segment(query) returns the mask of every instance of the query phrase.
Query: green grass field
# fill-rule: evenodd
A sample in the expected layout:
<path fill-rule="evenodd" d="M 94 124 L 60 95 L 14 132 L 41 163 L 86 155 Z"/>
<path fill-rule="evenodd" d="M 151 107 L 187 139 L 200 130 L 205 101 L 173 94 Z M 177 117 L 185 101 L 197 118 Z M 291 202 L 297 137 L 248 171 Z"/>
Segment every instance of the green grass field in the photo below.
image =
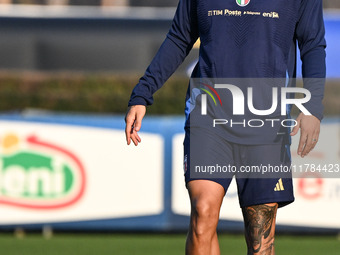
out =
<path fill-rule="evenodd" d="M 0 244 L 1 254 L 12 255 L 107 255 L 177 255 L 184 254 L 185 234 L 60 234 L 56 233 L 51 239 L 44 239 L 41 235 L 35 234 L 28 234 L 20 239 L 8 234 L 0 234 Z M 278 236 L 276 240 L 276 255 L 340 255 L 340 239 L 336 237 L 324 236 Z M 221 254 L 230 255 L 246 255 L 245 243 L 242 235 L 232 235 L 222 234 L 220 236 Z"/>

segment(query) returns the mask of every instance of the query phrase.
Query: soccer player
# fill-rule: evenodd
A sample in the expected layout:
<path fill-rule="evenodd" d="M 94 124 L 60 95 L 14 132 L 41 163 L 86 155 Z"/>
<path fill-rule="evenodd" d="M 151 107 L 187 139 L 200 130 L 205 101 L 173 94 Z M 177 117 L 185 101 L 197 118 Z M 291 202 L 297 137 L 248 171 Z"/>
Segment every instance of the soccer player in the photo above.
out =
<path fill-rule="evenodd" d="M 137 132 L 141 129 L 142 120 L 146 112 L 146 106 L 153 103 L 153 95 L 173 73 L 188 54 L 199 37 L 201 42 L 198 62 L 192 74 L 193 83 L 203 81 L 200 87 L 189 88 L 186 100 L 186 113 L 184 151 L 185 179 L 191 203 L 191 217 L 186 246 L 186 254 L 194 254 L 213 255 L 220 254 L 216 230 L 222 201 L 231 181 L 231 175 L 210 177 L 205 175 L 195 175 L 194 166 L 208 163 L 235 166 L 239 169 L 243 166 L 261 165 L 290 166 L 290 137 L 295 135 L 300 131 L 300 139 L 297 151 L 301 157 L 305 157 L 317 144 L 323 111 L 322 102 L 324 90 L 325 66 L 325 47 L 322 0 L 180 0 L 171 28 L 165 40 L 142 78 L 132 92 L 126 117 L 126 137 L 128 145 L 132 142 L 136 145 L 142 141 Z M 245 232 L 248 254 L 274 254 L 274 239 L 277 208 L 284 206 L 294 201 L 292 182 L 291 177 L 275 178 L 236 178 L 239 198 L 244 218 Z M 230 93 L 217 109 L 204 95 L 203 91 L 212 96 L 220 95 L 213 81 L 220 78 L 244 79 L 248 82 L 253 81 L 254 108 L 267 109 L 273 97 L 268 97 L 267 93 L 257 87 L 258 79 L 285 79 L 284 85 L 277 81 L 279 89 L 295 86 L 292 80 L 296 74 L 296 50 L 297 44 L 300 51 L 304 81 L 304 88 L 310 92 L 311 96 L 300 108 L 301 112 L 295 121 L 295 125 L 292 130 L 281 122 L 289 118 L 290 104 L 285 115 L 270 112 L 270 116 L 258 116 L 254 121 L 252 112 L 244 111 L 242 116 L 233 114 L 233 106 Z M 225 114 L 228 125 L 219 125 L 214 128 L 206 126 L 214 117 L 217 112 Z M 244 88 L 236 89 L 230 92 L 245 92 Z M 266 122 L 268 117 L 272 117 L 272 121 Z M 262 124 L 254 128 L 256 122 Z"/>

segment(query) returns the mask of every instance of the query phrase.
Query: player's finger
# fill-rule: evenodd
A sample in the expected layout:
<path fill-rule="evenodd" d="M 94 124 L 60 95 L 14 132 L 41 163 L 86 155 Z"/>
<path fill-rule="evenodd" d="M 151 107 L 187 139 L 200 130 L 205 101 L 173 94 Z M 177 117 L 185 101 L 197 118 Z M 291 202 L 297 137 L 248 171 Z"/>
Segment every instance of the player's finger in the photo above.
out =
<path fill-rule="evenodd" d="M 306 144 L 304 148 L 302 153 L 302 157 L 306 156 L 315 146 L 317 142 L 319 133 L 319 129 L 313 129 L 315 130 L 310 130 L 306 131 L 307 135 L 307 139 Z"/>
<path fill-rule="evenodd" d="M 135 136 L 133 135 L 131 135 L 131 139 L 134 145 L 137 146 L 138 144 L 138 142 Z"/>
<path fill-rule="evenodd" d="M 127 145 L 130 145 L 131 141 L 131 127 L 126 126 L 125 131 Z"/>
<path fill-rule="evenodd" d="M 134 129 L 133 131 L 130 137 L 131 137 L 131 139 L 135 146 L 137 146 L 141 141 L 141 139 L 138 134 Z"/>
<path fill-rule="evenodd" d="M 130 145 L 131 141 L 131 135 L 133 131 L 133 125 L 134 121 L 133 116 L 132 118 L 129 114 L 125 119 L 126 123 L 125 132 L 127 144 Z"/>
<path fill-rule="evenodd" d="M 298 119 L 296 120 L 297 124 L 292 130 L 290 134 L 291 136 L 295 136 L 298 132 L 300 128 L 300 120 Z"/>
<path fill-rule="evenodd" d="M 312 135 L 310 135 L 306 137 L 308 138 L 307 139 L 305 145 L 301 154 L 302 157 L 304 157 L 311 151 L 313 144 L 313 139 L 312 137 L 311 139 Z"/>
<path fill-rule="evenodd" d="M 318 141 L 319 137 L 319 131 L 318 131 L 314 133 L 312 140 L 312 146 L 311 150 L 313 150 L 315 147 Z"/>
<path fill-rule="evenodd" d="M 306 132 L 301 132 L 299 143 L 298 148 L 298 155 L 302 156 L 302 152 L 305 146 L 307 138 L 307 136 Z"/>
<path fill-rule="evenodd" d="M 142 122 L 143 116 L 144 115 L 138 114 L 137 113 L 136 119 L 134 125 L 134 130 L 138 132 L 140 130 Z"/>
<path fill-rule="evenodd" d="M 136 141 L 139 143 L 141 142 L 141 139 L 138 133 L 134 130 L 133 133 L 133 135 Z"/>

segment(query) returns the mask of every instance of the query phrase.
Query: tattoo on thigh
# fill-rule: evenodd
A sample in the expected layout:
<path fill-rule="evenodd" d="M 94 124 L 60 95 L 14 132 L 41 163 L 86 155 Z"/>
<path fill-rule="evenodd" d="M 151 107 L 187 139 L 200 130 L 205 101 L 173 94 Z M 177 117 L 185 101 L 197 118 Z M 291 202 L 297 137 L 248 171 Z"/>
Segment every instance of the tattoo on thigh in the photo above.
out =
<path fill-rule="evenodd" d="M 271 254 L 271 250 L 273 249 L 274 233 L 273 229 L 276 215 L 277 205 L 272 206 L 264 205 L 255 205 L 257 206 L 252 206 L 244 208 L 243 209 L 244 218 L 246 231 L 246 237 L 248 245 L 248 249 L 252 249 L 252 252 L 255 253 L 259 252 L 265 242 L 266 246 L 267 247 L 263 247 L 266 251 L 265 254 Z"/>

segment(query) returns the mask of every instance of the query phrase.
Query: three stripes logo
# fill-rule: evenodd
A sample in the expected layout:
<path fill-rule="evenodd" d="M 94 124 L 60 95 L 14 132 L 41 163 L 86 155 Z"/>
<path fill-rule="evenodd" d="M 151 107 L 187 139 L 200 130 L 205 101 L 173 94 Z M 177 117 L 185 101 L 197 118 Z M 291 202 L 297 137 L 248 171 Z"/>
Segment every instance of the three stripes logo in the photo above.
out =
<path fill-rule="evenodd" d="M 283 185 L 282 178 L 280 178 L 276 185 L 274 189 L 274 191 L 284 191 L 284 186 Z"/>
<path fill-rule="evenodd" d="M 248 5 L 250 1 L 251 0 L 236 0 L 236 2 L 239 6 L 244 7 Z"/>

